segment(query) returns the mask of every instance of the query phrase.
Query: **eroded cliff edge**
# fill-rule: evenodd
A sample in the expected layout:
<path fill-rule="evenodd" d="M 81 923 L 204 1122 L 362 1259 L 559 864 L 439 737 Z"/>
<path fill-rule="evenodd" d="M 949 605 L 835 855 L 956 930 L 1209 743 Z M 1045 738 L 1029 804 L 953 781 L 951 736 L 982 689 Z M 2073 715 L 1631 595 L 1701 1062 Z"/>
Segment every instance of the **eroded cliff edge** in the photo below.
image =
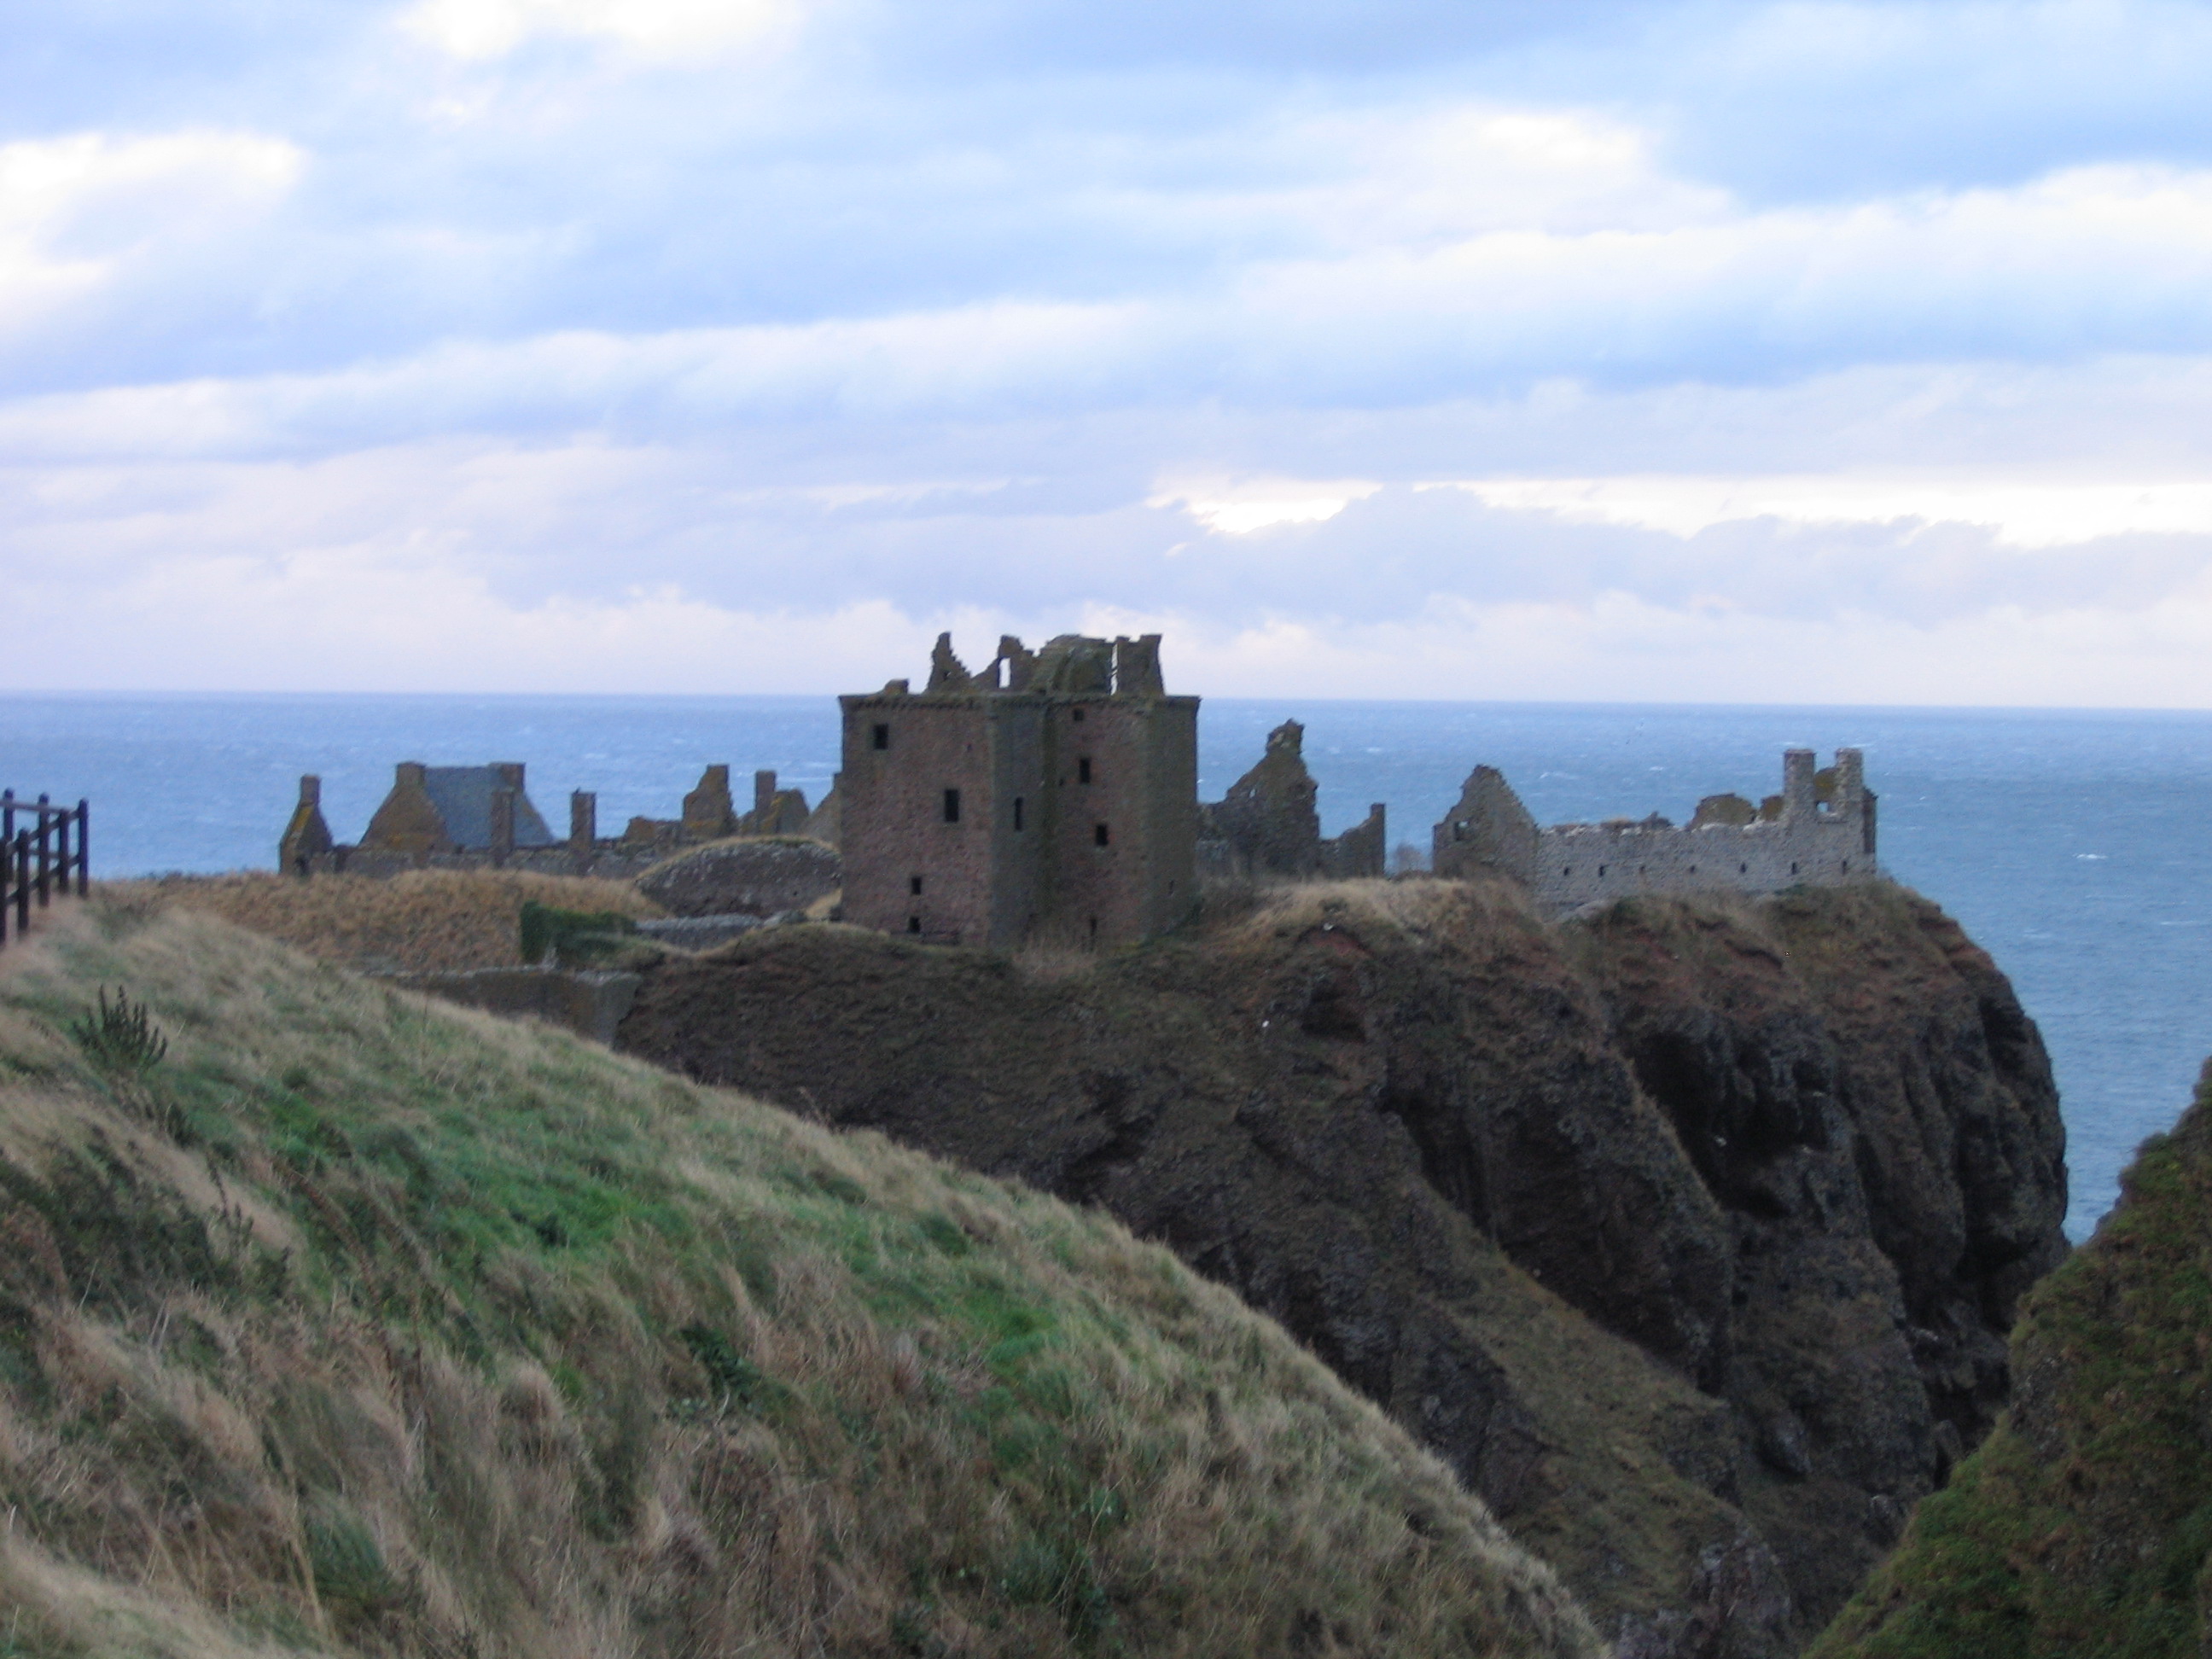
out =
<path fill-rule="evenodd" d="M 622 1045 L 691 1073 L 1106 1207 L 1273 1316 L 1447 1458 L 1521 1536 L 1556 1564 L 1627 1655 L 1787 1654 L 1827 1619 L 1894 1539 L 1906 1513 L 1986 1431 L 2008 1387 L 2004 1340 L 2020 1291 L 2063 1255 L 2063 1132 L 2041 1041 L 1990 960 L 1933 905 L 1898 888 L 1820 891 L 1760 902 L 1637 901 L 1555 927 L 1502 885 L 1416 881 L 1302 888 L 1093 965 L 931 949 L 842 928 L 787 928 L 653 974 L 622 1032 Z"/>

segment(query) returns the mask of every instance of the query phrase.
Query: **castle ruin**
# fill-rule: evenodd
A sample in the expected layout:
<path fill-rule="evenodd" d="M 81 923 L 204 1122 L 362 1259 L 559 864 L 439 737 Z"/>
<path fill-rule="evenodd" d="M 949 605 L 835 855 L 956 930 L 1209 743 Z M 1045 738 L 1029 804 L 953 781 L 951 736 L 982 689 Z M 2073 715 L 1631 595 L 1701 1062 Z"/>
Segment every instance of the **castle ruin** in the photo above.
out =
<path fill-rule="evenodd" d="M 971 673 L 954 653 L 949 635 L 939 636 L 924 690 L 896 679 L 878 692 L 843 696 L 841 794 L 845 920 L 860 926 L 936 942 L 1003 946 L 1038 936 L 1103 946 L 1134 942 L 1172 927 L 1187 915 L 1195 897 L 1196 697 L 1168 696 L 1161 677 L 1158 635 L 1111 640 L 1063 635 L 1033 653 L 1009 635 L 985 670 Z"/>
<path fill-rule="evenodd" d="M 572 792 L 568 837 L 556 840 L 526 793 L 523 763 L 440 768 L 404 761 L 396 767 L 393 785 L 357 843 L 337 843 L 321 811 L 321 780 L 313 774 L 301 777 L 298 802 L 278 845 L 278 867 L 298 876 L 342 872 L 381 877 L 418 868 L 517 868 L 547 873 L 628 879 L 688 848 L 732 838 L 799 836 L 836 845 L 839 805 L 836 787 L 811 812 L 801 791 L 780 789 L 773 769 L 755 772 L 753 809 L 739 815 L 731 795 L 729 766 L 710 764 L 682 803 L 680 818 L 665 820 L 635 816 L 619 837 L 602 838 L 598 835 L 596 793 Z"/>
<path fill-rule="evenodd" d="M 1642 892 L 1675 894 L 1719 889 L 1763 894 L 1802 885 L 1832 885 L 1876 879 L 1876 796 L 1864 787 L 1862 750 L 1843 747 L 1832 769 L 1816 772 L 1814 750 L 1794 749 L 1784 751 L 1783 791 L 1756 806 L 1733 793 L 1706 797 L 1686 827 L 1659 817 L 1539 827 L 1501 773 L 1486 765 L 1474 769 L 1458 802 L 1433 830 L 1432 871 L 1438 876 L 1458 877 L 1488 872 L 1509 875 L 1528 887 L 1540 908 L 1556 913 Z"/>
<path fill-rule="evenodd" d="M 1323 840 L 1316 804 L 1318 790 L 1302 757 L 1303 725 L 1289 720 L 1269 733 L 1261 760 L 1230 787 L 1222 801 L 1199 806 L 1199 866 L 1208 877 L 1315 878 L 1379 878 L 1385 873 L 1387 840 L 1385 805 L 1375 802 L 1366 820 L 1335 838 Z"/>
<path fill-rule="evenodd" d="M 1297 720 L 1274 728 L 1261 759 L 1215 803 L 1196 798 L 1198 697 L 1165 692 L 1157 635 L 1111 639 L 1063 635 L 1033 653 L 1010 635 L 982 672 L 970 672 L 940 634 L 923 691 L 904 680 L 841 699 L 843 769 L 817 809 L 766 770 L 755 773 L 751 811 L 738 812 L 726 765 L 708 765 L 673 819 L 633 817 L 620 837 L 599 837 L 594 793 L 572 793 L 568 838 L 556 840 L 527 795 L 521 763 L 446 768 L 405 762 L 357 845 L 337 844 L 321 814 L 319 779 L 307 775 L 279 848 L 280 868 L 299 874 L 495 866 L 631 880 L 676 853 L 721 841 L 805 838 L 841 852 L 844 921 L 928 942 L 1003 946 L 1037 938 L 1096 947 L 1134 943 L 1174 927 L 1191 913 L 1200 878 L 1285 880 L 1382 878 L 1388 855 L 1384 805 L 1337 837 L 1323 839 Z M 1681 828 L 1660 817 L 1539 826 L 1499 771 L 1478 765 L 1432 837 L 1431 872 L 1448 878 L 1491 873 L 1512 877 L 1550 914 L 1639 893 L 1764 892 L 1877 879 L 1875 796 L 1865 787 L 1862 751 L 1844 747 L 1825 771 L 1808 749 L 1785 751 L 1782 791 L 1757 805 L 1734 793 L 1707 797 Z"/>

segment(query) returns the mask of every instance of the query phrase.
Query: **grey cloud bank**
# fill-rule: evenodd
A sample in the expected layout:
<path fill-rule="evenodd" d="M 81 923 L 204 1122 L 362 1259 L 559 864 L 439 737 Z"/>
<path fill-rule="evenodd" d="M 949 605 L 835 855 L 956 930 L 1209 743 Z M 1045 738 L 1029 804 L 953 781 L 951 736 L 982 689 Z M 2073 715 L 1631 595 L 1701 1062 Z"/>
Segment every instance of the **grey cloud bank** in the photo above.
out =
<path fill-rule="evenodd" d="M 269 25 L 258 7 L 41 15 L 1 46 L 0 270 L 0 571 L 76 617 L 7 671 L 19 684 L 828 690 L 948 624 L 1175 628 L 1200 690 L 1326 683 L 1336 694 L 1729 697 L 1769 665 L 1820 659 L 1820 696 L 1873 701 L 2212 702 L 2212 122 L 2193 94 L 2212 69 L 2212 8 L 2174 3 L 1423 5 L 1181 11 L 1051 5 L 449 0 L 328 7 Z"/>

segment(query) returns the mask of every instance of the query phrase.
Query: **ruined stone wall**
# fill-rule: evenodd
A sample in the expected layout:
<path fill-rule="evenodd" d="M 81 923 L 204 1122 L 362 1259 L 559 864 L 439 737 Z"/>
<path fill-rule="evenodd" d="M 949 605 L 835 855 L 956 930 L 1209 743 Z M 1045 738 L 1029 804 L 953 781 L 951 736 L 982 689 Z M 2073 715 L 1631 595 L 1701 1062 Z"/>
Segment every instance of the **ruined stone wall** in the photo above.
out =
<path fill-rule="evenodd" d="M 1221 801 L 1200 807 L 1197 818 L 1200 866 L 1210 878 L 1354 878 L 1382 876 L 1386 872 L 1387 834 L 1385 805 L 1373 804 L 1368 819 L 1330 841 L 1321 838 L 1316 787 L 1302 757 L 1303 725 L 1290 720 L 1269 733 L 1262 759 L 1228 789 Z"/>
<path fill-rule="evenodd" d="M 1247 875 L 1304 877 L 1319 873 L 1322 866 L 1316 787 L 1302 757 L 1303 726 L 1290 720 L 1269 732 L 1261 759 L 1228 788 L 1222 799 L 1200 809 L 1206 839 L 1225 842 L 1232 854 L 1232 866 Z"/>
<path fill-rule="evenodd" d="M 1861 751 L 1838 750 L 1833 784 L 1825 800 L 1816 783 L 1812 750 L 1786 752 L 1783 794 L 1747 822 L 1725 822 L 1701 809 L 1698 823 L 1679 828 L 1661 818 L 1537 827 L 1501 775 L 1485 766 L 1470 776 L 1460 802 L 1436 827 L 1432 866 L 1438 875 L 1463 876 L 1486 870 L 1509 874 L 1528 885 L 1540 907 L 1556 912 L 1639 893 L 1686 893 L 1720 890 L 1765 894 L 1801 885 L 1833 885 L 1877 878 L 1875 801 L 1864 787 Z"/>
<path fill-rule="evenodd" d="M 1333 879 L 1381 878 L 1387 873 L 1387 814 L 1385 803 L 1373 803 L 1368 818 L 1334 838 L 1320 843 L 1322 873 Z"/>

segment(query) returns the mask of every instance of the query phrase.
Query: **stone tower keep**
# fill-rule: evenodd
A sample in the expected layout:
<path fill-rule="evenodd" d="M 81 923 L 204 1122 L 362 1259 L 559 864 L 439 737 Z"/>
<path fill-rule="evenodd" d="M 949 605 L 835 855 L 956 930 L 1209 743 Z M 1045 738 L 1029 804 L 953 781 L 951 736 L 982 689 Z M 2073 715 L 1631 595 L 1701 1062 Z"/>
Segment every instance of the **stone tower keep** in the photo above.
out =
<path fill-rule="evenodd" d="M 969 673 L 940 635 L 925 690 L 896 680 L 878 693 L 842 696 L 842 839 L 845 919 L 860 926 L 943 942 L 1004 946 L 1036 935 L 1104 946 L 1139 940 L 1182 921 L 1194 899 L 1197 698 L 1164 693 L 1156 635 L 1135 640 L 1060 636 L 1034 654 L 1009 635 L 987 670 Z"/>

